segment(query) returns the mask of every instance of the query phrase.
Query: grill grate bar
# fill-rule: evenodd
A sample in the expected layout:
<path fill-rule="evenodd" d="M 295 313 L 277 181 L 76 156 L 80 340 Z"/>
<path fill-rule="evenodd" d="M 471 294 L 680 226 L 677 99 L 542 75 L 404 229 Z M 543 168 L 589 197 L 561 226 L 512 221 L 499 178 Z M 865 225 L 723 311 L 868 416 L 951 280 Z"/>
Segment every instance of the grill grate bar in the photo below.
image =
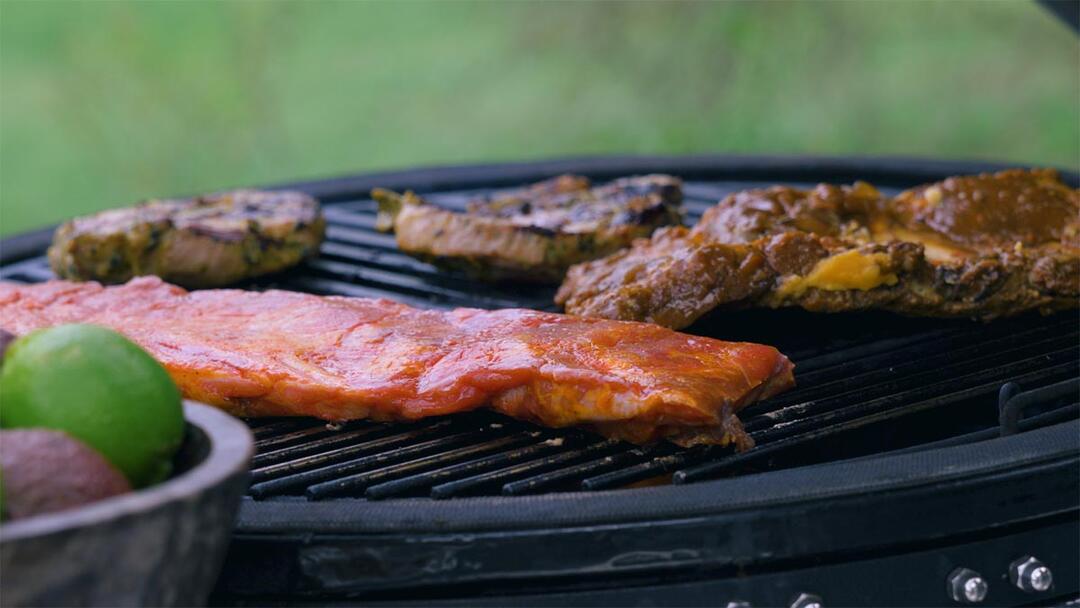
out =
<path fill-rule="evenodd" d="M 950 387 L 987 378 L 1000 378 L 1004 374 L 1044 364 L 1049 360 L 1076 357 L 1075 337 L 1065 336 L 1047 341 L 1056 348 L 1050 352 L 1043 350 L 1038 343 L 969 359 L 962 364 L 913 374 L 905 377 L 875 382 L 860 388 L 844 387 L 850 389 L 840 393 L 834 392 L 827 398 L 802 402 L 746 419 L 744 425 L 748 431 L 768 429 L 762 433 L 789 434 L 792 424 L 805 424 L 822 420 L 815 417 L 823 412 L 840 411 L 835 408 L 858 398 L 861 404 L 851 407 L 862 408 L 901 405 L 908 400 L 947 392 Z"/>
<path fill-rule="evenodd" d="M 332 276 L 360 278 L 377 278 L 382 284 L 392 288 L 400 287 L 413 293 L 420 292 L 426 295 L 434 290 L 444 290 L 464 306 L 476 307 L 478 301 L 488 301 L 503 307 L 528 307 L 554 310 L 552 287 L 516 283 L 511 290 L 502 284 L 494 284 L 486 290 L 491 296 L 478 295 L 470 285 L 468 277 L 449 271 L 441 271 L 432 266 L 401 254 L 376 253 L 334 243 L 324 243 L 321 252 L 323 261 L 334 261 L 335 266 L 327 263 L 315 268 Z"/>
<path fill-rule="evenodd" d="M 284 433 L 293 432 L 297 430 L 322 425 L 326 425 L 322 421 L 298 418 L 279 419 L 267 418 L 265 419 L 252 419 L 247 422 L 252 428 L 252 432 L 257 441 L 267 437 L 275 436 Z"/>
<path fill-rule="evenodd" d="M 433 454 L 371 471 L 348 476 L 309 486 L 306 492 L 307 497 L 313 500 L 318 500 L 338 496 L 356 494 L 379 482 L 433 468 L 445 463 L 487 454 L 494 451 L 516 447 L 532 439 L 531 433 L 523 432 L 513 435 L 501 437 L 484 442 L 474 443 L 458 448 Z"/>
<path fill-rule="evenodd" d="M 951 395 L 951 389 L 978 385 L 983 382 L 995 383 L 1000 386 L 1002 375 L 1023 373 L 1032 369 L 1044 369 L 1048 365 L 1076 361 L 1077 347 L 1069 347 L 1048 355 L 1038 355 L 1019 361 L 1010 361 L 988 369 L 982 369 L 962 376 L 919 386 L 920 379 L 918 375 L 911 381 L 918 387 L 911 389 L 894 391 L 882 396 L 858 402 L 853 405 L 843 406 L 847 396 L 840 396 L 800 406 L 801 415 L 796 421 L 785 418 L 751 435 L 759 443 L 770 442 L 819 427 L 825 427 L 865 412 L 876 412 L 887 408 L 897 415 L 905 413 L 910 406 L 904 406 L 911 401 Z M 789 413 L 795 407 L 784 409 Z"/>
<path fill-rule="evenodd" d="M 364 268 L 351 264 L 319 259 L 308 262 L 308 268 L 336 278 L 343 278 L 369 285 L 374 285 L 393 293 L 406 293 L 421 297 L 435 297 L 457 306 L 481 306 L 491 308 L 500 308 L 513 307 L 520 302 L 502 298 L 481 296 L 457 289 L 445 288 L 422 280 L 409 274 L 393 273 L 373 268 Z"/>
<path fill-rule="evenodd" d="M 260 450 L 277 447 L 282 447 L 286 445 L 319 439 L 326 435 L 336 432 L 328 427 L 323 423 L 311 427 L 265 438 L 256 440 L 256 448 Z"/>
<path fill-rule="evenodd" d="M 592 460 L 523 479 L 507 483 L 502 486 L 502 494 L 510 496 L 530 494 L 549 490 L 554 487 L 580 478 L 597 474 L 618 467 L 638 462 L 647 457 L 644 451 L 637 449 L 630 449 Z"/>
<path fill-rule="evenodd" d="M 523 474 L 544 471 L 563 465 L 574 463 L 599 452 L 609 452 L 622 446 L 621 442 L 614 440 L 605 440 L 576 449 L 562 451 L 557 454 L 518 464 L 494 471 L 440 484 L 431 488 L 431 498 L 443 499 L 475 493 L 487 488 L 496 487 L 512 478 Z M 557 445 L 560 440 L 551 440 Z"/>
<path fill-rule="evenodd" d="M 476 290 L 463 288 L 468 282 L 468 277 L 449 271 L 442 271 L 433 266 L 400 253 L 375 252 L 337 243 L 328 242 L 323 244 L 320 254 L 324 258 L 354 265 L 361 270 L 368 267 L 422 279 L 424 285 L 431 284 L 463 293 L 474 294 Z M 487 290 L 500 300 L 517 307 L 535 304 L 539 307 L 552 307 L 552 289 L 547 286 L 537 286 L 518 283 L 510 288 L 502 284 L 492 284 Z"/>
<path fill-rule="evenodd" d="M 869 384 L 869 380 L 875 372 L 886 377 L 894 374 L 896 362 L 922 361 L 920 357 L 912 357 L 916 353 L 928 352 L 941 353 L 950 343 L 950 338 L 956 339 L 958 343 L 968 343 L 975 339 L 960 332 L 930 332 L 896 341 L 881 341 L 893 344 L 893 348 L 876 348 L 871 352 L 862 345 L 843 350 L 852 359 L 814 368 L 809 371 L 804 371 L 808 366 L 799 359 L 796 372 L 798 385 L 795 389 L 763 402 L 752 404 L 741 411 L 741 415 L 745 420 L 760 414 L 766 415 L 789 405 L 805 402 L 819 393 L 829 393 L 821 390 L 822 386 Z"/>
<path fill-rule="evenodd" d="M 965 328 L 933 331 L 902 338 L 885 339 L 839 351 L 843 356 L 837 360 L 835 352 L 813 357 L 807 361 L 800 360 L 800 378 L 809 383 L 815 384 L 849 376 L 853 372 L 877 370 L 888 367 L 897 361 L 907 361 L 913 355 L 939 355 L 944 351 L 974 344 L 985 344 L 989 342 L 1018 342 L 1030 336 L 1053 335 L 1062 331 L 1077 333 L 1076 323 L 1061 322 L 1026 328 L 1017 328 L 1008 324 L 982 328 L 977 333 Z"/>
<path fill-rule="evenodd" d="M 366 215 L 372 215 L 377 213 L 377 202 L 370 198 L 355 199 L 338 201 L 331 205 L 324 206 L 324 212 L 329 223 L 337 222 L 339 217 L 355 215 L 361 214 Z"/>
<path fill-rule="evenodd" d="M 448 277 L 433 266 L 399 252 L 391 252 L 375 251 L 331 241 L 327 241 L 320 247 L 320 257 L 352 262 L 366 266 L 371 266 L 394 272 L 407 272 L 416 276 L 421 276 L 437 282 L 448 282 Z"/>
<path fill-rule="evenodd" d="M 860 361 L 874 356 L 889 355 L 913 346 L 955 335 L 964 335 L 964 331 L 958 328 L 953 330 L 938 330 L 901 337 L 871 339 L 866 342 L 849 347 L 816 355 L 799 362 L 801 375 L 812 374 L 820 374 L 828 370 L 834 370 L 838 368 L 848 369 L 857 365 Z"/>
<path fill-rule="evenodd" d="M 915 445 L 886 452 L 849 459 L 853 461 L 877 457 L 884 454 L 893 455 L 979 442 L 996 438 L 1000 436 L 1000 430 L 996 428 L 989 428 L 961 435 L 958 435 L 935 441 Z M 1068 405 L 1026 418 L 1020 421 L 1019 428 L 1021 432 L 1032 430 L 1076 418 L 1080 412 L 1080 403 L 1073 403 Z"/>
<path fill-rule="evenodd" d="M 393 235 L 372 231 L 367 231 L 330 225 L 327 229 L 326 238 L 331 241 L 336 241 L 356 246 L 396 253 L 399 252 L 396 245 L 396 241 Z"/>
<path fill-rule="evenodd" d="M 377 208 L 373 200 L 370 205 L 357 208 L 348 208 L 343 205 L 335 205 L 324 209 L 324 215 L 327 220 L 328 224 L 345 226 L 374 232 L 378 232 L 375 228 L 377 222 L 375 212 Z"/>
<path fill-rule="evenodd" d="M 34 283 L 49 280 L 55 278 L 47 262 L 44 258 L 35 258 L 26 261 L 11 265 L 2 269 L 0 273 L 0 280 L 25 283 Z"/>
<path fill-rule="evenodd" d="M 670 453 L 654 458 L 650 461 L 627 467 L 623 469 L 589 477 L 581 481 L 580 486 L 582 490 L 591 491 L 596 491 L 621 487 L 637 482 L 657 477 L 669 473 L 691 461 L 695 461 L 703 459 L 715 452 L 716 448 L 698 448 L 682 451 L 676 451 L 672 448 L 667 448 Z"/>
<path fill-rule="evenodd" d="M 347 459 L 370 454 L 383 449 L 391 449 L 412 441 L 427 440 L 434 434 L 448 432 L 450 428 L 450 421 L 442 420 L 427 425 L 386 436 L 295 459 L 264 467 L 253 469 L 253 491 L 264 495 L 268 493 L 303 486 L 307 483 L 319 482 L 332 477 L 339 467 L 345 467 L 348 463 L 340 465 L 334 464 Z"/>
<path fill-rule="evenodd" d="M 939 329 L 898 336 L 891 333 L 867 335 L 846 345 L 833 345 L 833 348 L 823 351 L 820 346 L 789 349 L 783 351 L 794 361 L 798 362 L 800 378 L 815 374 L 819 377 L 833 377 L 843 374 L 844 370 L 858 368 L 862 362 L 873 357 L 889 356 L 910 348 L 917 348 L 920 344 L 954 335 L 964 335 L 965 331 L 963 328 Z"/>
<path fill-rule="evenodd" d="M 809 422 L 797 423 L 803 432 L 784 435 L 767 431 L 761 434 L 781 437 L 749 451 L 719 459 L 675 472 L 673 476 L 673 483 L 685 483 L 715 477 L 724 472 L 736 469 L 774 456 L 778 453 L 872 424 L 978 397 L 990 398 L 996 396 L 1002 383 L 998 380 L 988 382 L 953 392 L 943 397 L 937 397 L 906 405 L 902 410 L 879 408 L 870 413 L 850 420 L 844 410 L 852 410 L 858 407 L 844 408 L 825 415 L 825 424 L 812 426 Z M 1016 382 L 1029 381 L 1041 381 L 1075 371 L 1075 361 L 1037 370 L 1017 378 Z"/>
<path fill-rule="evenodd" d="M 258 469 L 290 460 L 294 461 L 301 457 L 352 444 L 357 440 L 379 433 L 390 433 L 392 427 L 388 425 L 373 425 L 363 428 L 346 431 L 300 444 L 267 451 L 260 450 L 252 460 L 252 467 Z"/>
<path fill-rule="evenodd" d="M 370 470 L 416 457 L 436 452 L 444 452 L 467 442 L 483 439 L 488 433 L 486 429 L 461 432 L 386 450 L 323 468 L 306 471 L 290 477 L 274 480 L 281 482 L 300 482 L 305 486 L 309 486 L 342 476 Z"/>
<path fill-rule="evenodd" d="M 504 467 L 509 463 L 519 462 L 557 450 L 559 445 L 547 438 L 538 443 L 473 460 L 439 468 L 431 471 L 373 485 L 366 490 L 365 497 L 372 499 L 380 499 L 396 496 L 414 495 L 418 493 L 425 493 L 433 486 L 454 479 Z M 544 433 L 535 431 L 529 434 L 532 439 L 543 437 Z"/>

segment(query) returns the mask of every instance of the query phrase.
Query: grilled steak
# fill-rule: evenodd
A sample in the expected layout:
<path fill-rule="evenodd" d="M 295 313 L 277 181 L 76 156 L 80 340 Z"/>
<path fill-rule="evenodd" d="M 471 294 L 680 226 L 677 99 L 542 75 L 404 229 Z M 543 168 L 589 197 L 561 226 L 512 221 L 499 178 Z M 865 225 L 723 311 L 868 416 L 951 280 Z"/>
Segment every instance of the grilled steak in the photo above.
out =
<path fill-rule="evenodd" d="M 111 210 L 69 221 L 57 229 L 48 256 L 53 271 L 62 278 L 119 283 L 139 275 L 155 275 L 188 287 L 220 286 L 287 268 L 316 253 L 324 235 L 325 223 L 316 200 L 302 193 L 241 190 L 179 200 L 152 200 L 130 208 Z"/>
<path fill-rule="evenodd" d="M 652 175 L 620 179 L 592 189 L 588 179 L 578 176 L 564 175 L 521 189 L 499 193 L 489 199 L 473 201 L 464 214 L 430 205 L 412 192 L 401 194 L 379 189 L 372 192 L 380 207 L 379 229 L 395 231 L 399 248 L 419 258 L 441 266 L 463 270 L 478 278 L 490 280 L 508 279 L 558 283 L 571 265 L 604 256 L 630 245 L 635 238 L 647 236 L 661 226 L 681 223 L 681 180 L 665 175 Z"/>
<path fill-rule="evenodd" d="M 908 315 L 991 319 L 1032 309 L 1045 312 L 1078 307 L 1080 284 L 1080 192 L 1061 183 L 1053 170 L 1012 170 L 993 174 L 950 178 L 942 182 L 911 189 L 890 200 L 865 182 L 845 187 L 822 185 L 810 191 L 781 187 L 735 193 L 707 211 L 694 229 L 668 228 L 618 254 L 571 268 L 555 299 L 571 314 L 617 319 L 651 321 L 674 329 L 686 326 L 716 307 L 795 306 L 824 313 L 879 308 Z"/>
<path fill-rule="evenodd" d="M 19 335 L 41 327 L 73 322 L 97 323 L 122 332 L 161 361 L 186 396 L 246 416 L 314 416 L 330 420 L 410 420 L 488 407 L 505 414 L 552 427 L 584 426 L 607 436 L 641 443 L 665 439 L 684 445 L 701 443 L 751 445 L 734 413 L 745 405 L 792 386 L 792 364 L 773 347 L 687 336 L 655 325 L 587 319 L 520 309 L 435 311 L 416 309 L 387 300 L 319 296 L 281 291 L 200 290 L 189 293 L 149 276 L 118 286 L 58 281 L 28 286 L 0 283 L 0 328 Z"/>

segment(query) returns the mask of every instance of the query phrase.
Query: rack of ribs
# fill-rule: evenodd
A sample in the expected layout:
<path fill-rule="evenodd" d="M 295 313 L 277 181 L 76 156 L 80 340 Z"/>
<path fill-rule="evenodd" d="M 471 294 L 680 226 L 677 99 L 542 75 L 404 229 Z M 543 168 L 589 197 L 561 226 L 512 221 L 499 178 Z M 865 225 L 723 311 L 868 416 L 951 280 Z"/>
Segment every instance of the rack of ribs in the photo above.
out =
<path fill-rule="evenodd" d="M 123 333 L 161 361 L 186 397 L 215 405 L 241 416 L 311 416 L 334 421 L 368 418 L 379 421 L 412 420 L 488 407 L 504 414 L 551 427 L 581 426 L 614 438 L 642 444 L 665 439 L 681 445 L 734 443 L 741 450 L 752 444 L 735 415 L 740 408 L 793 386 L 792 364 L 773 347 L 684 335 L 655 325 L 581 318 L 521 309 L 436 311 L 418 309 L 390 301 L 276 291 L 206 290 L 189 292 L 153 277 L 141 277 L 119 286 L 55 281 L 34 285 L 0 284 L 0 329 L 19 335 L 41 328 L 67 323 L 96 323 Z"/>
<path fill-rule="evenodd" d="M 671 328 L 683 328 L 714 309 L 797 306 L 817 313 L 880 309 L 913 316 L 995 318 L 1034 309 L 1047 313 L 1077 307 L 1080 296 L 1080 192 L 1062 183 L 1054 170 L 1017 170 L 951 178 L 935 184 L 916 187 L 890 199 L 863 181 L 849 186 L 820 185 L 810 191 L 780 186 L 734 193 L 706 212 L 694 229 L 668 228 L 635 242 L 630 249 L 571 268 L 555 298 L 568 313 L 592 317 L 653 322 Z"/>

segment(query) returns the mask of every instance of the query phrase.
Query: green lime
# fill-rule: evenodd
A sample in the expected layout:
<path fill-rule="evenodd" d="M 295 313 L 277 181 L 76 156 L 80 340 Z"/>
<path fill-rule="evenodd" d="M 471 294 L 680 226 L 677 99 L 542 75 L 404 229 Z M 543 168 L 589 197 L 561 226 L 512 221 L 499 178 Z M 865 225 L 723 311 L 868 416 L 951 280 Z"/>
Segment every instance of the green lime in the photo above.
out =
<path fill-rule="evenodd" d="M 183 438 L 184 422 L 179 391 L 162 366 L 138 346 L 114 331 L 93 325 L 66 325 L 36 331 L 16 340 L 7 351 L 0 374 L 0 427 L 43 427 L 62 430 L 92 446 L 124 473 L 135 488 L 149 485 L 167 477 L 171 469 L 171 460 Z"/>

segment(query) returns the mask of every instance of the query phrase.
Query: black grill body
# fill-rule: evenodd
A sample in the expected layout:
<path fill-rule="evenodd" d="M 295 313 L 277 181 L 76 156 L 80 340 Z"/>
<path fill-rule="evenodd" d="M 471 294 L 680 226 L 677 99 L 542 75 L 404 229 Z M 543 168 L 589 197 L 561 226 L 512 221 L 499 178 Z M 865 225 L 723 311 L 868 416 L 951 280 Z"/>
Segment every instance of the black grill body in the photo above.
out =
<path fill-rule="evenodd" d="M 730 601 L 786 606 L 802 593 L 820 595 L 827 605 L 946 605 L 946 578 L 959 566 L 981 573 L 990 585 L 987 604 L 1049 603 L 1080 594 L 1080 431 L 1077 363 L 1080 326 L 1075 311 L 1046 317 L 1033 314 L 991 323 L 913 319 L 880 313 L 817 315 L 797 310 L 718 312 L 687 332 L 776 345 L 796 363 L 797 388 L 739 414 L 759 446 L 739 456 L 726 449 L 637 448 L 574 431 L 542 429 L 482 412 L 404 426 L 356 422 L 334 427 L 304 419 L 250 421 L 258 443 L 251 491 L 241 511 L 233 547 L 215 599 L 220 603 L 501 604 L 725 605 Z M 417 170 L 290 185 L 319 197 L 327 207 L 328 237 L 319 257 L 292 271 L 247 285 L 366 297 L 389 297 L 419 306 L 531 307 L 551 310 L 552 288 L 520 284 L 486 285 L 421 263 L 397 251 L 392 237 L 375 232 L 371 187 L 414 190 L 448 207 L 459 207 L 473 195 L 573 171 L 601 181 L 630 174 L 664 171 L 684 178 L 689 223 L 728 192 L 761 185 L 869 181 L 888 192 L 945 177 L 1000 168 L 984 164 L 900 160 L 697 157 L 657 158 L 633 157 Z M 50 235 L 46 230 L 3 241 L 1 278 L 34 282 L 52 277 L 41 255 Z M 1009 563 L 1032 554 L 1054 571 L 1055 587 L 1041 594 L 1021 593 L 1007 578 Z"/>

